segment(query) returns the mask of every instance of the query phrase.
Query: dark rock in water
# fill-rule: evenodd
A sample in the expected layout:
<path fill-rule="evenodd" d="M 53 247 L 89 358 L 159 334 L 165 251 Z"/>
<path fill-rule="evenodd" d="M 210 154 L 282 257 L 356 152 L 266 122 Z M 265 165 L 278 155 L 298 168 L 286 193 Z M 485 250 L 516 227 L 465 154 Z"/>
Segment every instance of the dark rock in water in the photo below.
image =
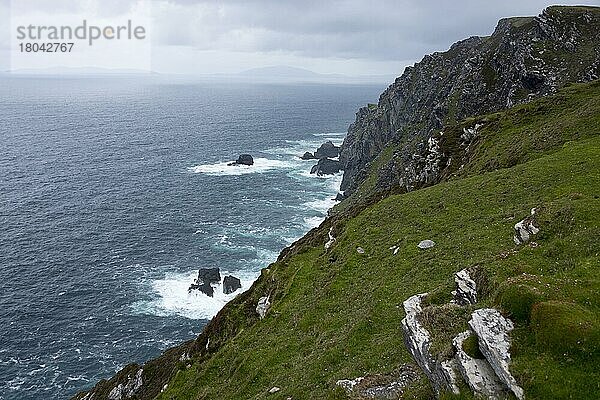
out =
<path fill-rule="evenodd" d="M 305 152 L 300 158 L 303 160 L 309 160 L 317 158 L 313 155 L 313 154 L 309 152 Z"/>
<path fill-rule="evenodd" d="M 229 166 L 242 165 L 246 165 L 250 166 L 254 164 L 254 162 L 253 157 L 249 154 L 241 154 L 236 161 L 229 164 L 228 163 Z"/>
<path fill-rule="evenodd" d="M 214 293 L 214 289 L 210 283 L 208 282 L 204 282 L 200 284 L 191 284 L 188 290 L 188 294 L 189 293 L 193 290 L 198 290 L 203 293 L 210 297 L 213 297 Z"/>
<path fill-rule="evenodd" d="M 197 283 L 206 282 L 213 284 L 218 283 L 221 281 L 221 277 L 219 268 L 200 268 L 198 274 Z"/>
<path fill-rule="evenodd" d="M 317 150 L 314 155 L 314 158 L 320 159 L 323 158 L 335 158 L 339 156 L 340 151 L 340 147 L 334 145 L 331 141 L 327 141 L 327 142 L 321 145 Z"/>
<path fill-rule="evenodd" d="M 191 292 L 193 290 L 198 290 L 210 297 L 214 296 L 214 289 L 211 285 L 220 283 L 221 279 L 219 268 L 201 268 L 198 273 L 198 277 L 194 283 L 189 286 L 188 292 Z"/>
<path fill-rule="evenodd" d="M 319 176 L 327 175 L 331 175 L 337 173 L 342 170 L 342 165 L 339 161 L 326 158 L 321 158 L 315 166 L 313 166 L 310 172 L 311 174 L 315 174 L 315 173 Z"/>
<path fill-rule="evenodd" d="M 241 288 L 241 280 L 233 276 L 230 275 L 225 277 L 223 281 L 223 293 L 226 294 L 230 294 Z"/>

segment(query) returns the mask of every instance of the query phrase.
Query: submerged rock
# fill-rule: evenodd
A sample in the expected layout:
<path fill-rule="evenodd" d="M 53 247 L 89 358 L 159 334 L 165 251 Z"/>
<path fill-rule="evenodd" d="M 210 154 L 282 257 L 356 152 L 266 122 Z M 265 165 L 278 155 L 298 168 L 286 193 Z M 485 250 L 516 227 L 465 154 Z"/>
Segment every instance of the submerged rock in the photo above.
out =
<path fill-rule="evenodd" d="M 535 226 L 535 218 L 536 208 L 531 208 L 531 215 L 527 217 L 519 222 L 514 226 L 514 235 L 513 239 L 515 244 L 518 245 L 526 243 L 530 240 L 531 236 L 536 234 L 539 232 L 539 228 Z"/>
<path fill-rule="evenodd" d="M 431 248 L 435 246 L 435 242 L 434 242 L 431 240 L 422 240 L 417 246 L 418 248 L 423 249 L 427 249 Z"/>
<path fill-rule="evenodd" d="M 498 377 L 514 394 L 519 399 L 524 399 L 524 394 L 523 389 L 517 384 L 516 380 L 509 371 L 509 366 L 511 361 L 509 332 L 514 328 L 512 322 L 504 317 L 498 310 L 492 309 L 479 309 L 474 311 L 471 318 L 468 322 L 469 325 L 478 338 L 480 351 L 485 357 Z"/>
<path fill-rule="evenodd" d="M 253 157 L 249 154 L 241 154 L 236 161 L 228 164 L 229 166 L 242 165 L 252 166 L 254 163 Z"/>
<path fill-rule="evenodd" d="M 314 152 L 314 157 L 318 159 L 325 158 L 335 158 L 339 156 L 340 148 L 340 147 L 334 145 L 332 141 L 327 141 L 319 147 L 315 153 Z"/>
<path fill-rule="evenodd" d="M 260 320 L 264 318 L 271 305 L 268 295 L 260 298 L 258 302 L 256 307 L 256 311 L 260 318 Z"/>
<path fill-rule="evenodd" d="M 230 275 L 224 277 L 223 284 L 223 293 L 226 294 L 230 294 L 241 288 L 241 283 L 240 279 Z"/>
<path fill-rule="evenodd" d="M 463 342 L 473 334 L 469 331 L 465 331 L 456 336 L 453 340 L 453 345 L 456 352 L 455 357 L 459 369 L 465 381 L 477 397 L 493 400 L 507 398 L 508 392 L 486 359 L 477 359 L 472 357 L 465 352 L 463 348 Z"/>
<path fill-rule="evenodd" d="M 327 158 L 321 158 L 315 166 L 313 166 L 310 172 L 311 174 L 315 174 L 315 173 L 319 176 L 328 175 L 332 175 L 337 173 L 341 171 L 343 166 L 340 161 L 334 160 Z"/>

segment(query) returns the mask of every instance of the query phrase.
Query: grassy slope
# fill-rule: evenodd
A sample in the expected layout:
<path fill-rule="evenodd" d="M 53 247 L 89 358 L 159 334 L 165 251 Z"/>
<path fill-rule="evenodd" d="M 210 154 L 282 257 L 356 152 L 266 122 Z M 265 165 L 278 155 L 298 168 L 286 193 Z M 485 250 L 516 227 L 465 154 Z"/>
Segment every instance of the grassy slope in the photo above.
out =
<path fill-rule="evenodd" d="M 477 266 L 486 283 L 485 297 L 478 306 L 496 305 L 517 321 L 513 346 L 513 372 L 525 389 L 528 399 L 565 398 L 597 398 L 600 391 L 600 275 L 600 86 L 597 82 L 590 85 L 576 85 L 551 98 L 487 117 L 488 127 L 482 130 L 482 138 L 469 164 L 449 182 L 402 195 L 391 196 L 366 209 L 354 218 L 334 221 L 337 242 L 327 254 L 321 245 L 304 247 L 301 252 L 284 258 L 262 273 L 280 289 L 266 319 L 248 325 L 208 360 L 179 371 L 160 399 L 287 399 L 340 399 L 345 397 L 333 384 L 338 379 L 393 371 L 400 363 L 412 361 L 403 344 L 400 322 L 403 317 L 401 302 L 414 293 L 433 292 L 431 303 L 445 303 L 453 286 L 452 273 L 466 267 Z M 531 207 L 538 207 L 541 232 L 535 239 L 539 246 L 515 246 L 512 242 L 512 225 L 528 214 Z M 421 251 L 415 246 L 421 239 L 432 239 L 438 244 L 431 250 Z M 464 320 L 445 332 L 435 332 L 439 338 L 463 327 Z M 275 385 L 283 389 L 272 396 L 266 392 Z M 401 250 L 394 256 L 388 247 L 399 244 Z M 429 390 L 422 390 L 418 398 L 430 396 Z M 367 250 L 363 255 L 356 252 L 357 245 Z"/>

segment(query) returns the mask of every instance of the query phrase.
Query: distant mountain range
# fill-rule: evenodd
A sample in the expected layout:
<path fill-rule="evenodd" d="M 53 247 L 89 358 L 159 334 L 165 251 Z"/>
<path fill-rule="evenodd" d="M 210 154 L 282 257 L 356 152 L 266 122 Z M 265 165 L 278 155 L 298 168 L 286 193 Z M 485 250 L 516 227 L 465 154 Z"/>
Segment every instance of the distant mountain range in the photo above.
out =
<path fill-rule="evenodd" d="M 170 74 L 163 74 L 151 71 L 132 69 L 115 69 L 95 67 L 60 67 L 20 69 L 2 72 L 18 75 L 71 76 L 81 76 L 85 75 L 100 76 L 106 75 L 115 76 L 121 75 L 132 76 L 159 76 L 167 78 L 212 81 L 245 81 L 263 83 L 319 83 L 352 84 L 379 84 L 392 82 L 395 75 L 363 75 L 355 76 L 339 74 L 322 74 L 306 69 L 289 66 L 269 66 L 250 69 L 237 73 L 200 74 L 196 75 Z"/>

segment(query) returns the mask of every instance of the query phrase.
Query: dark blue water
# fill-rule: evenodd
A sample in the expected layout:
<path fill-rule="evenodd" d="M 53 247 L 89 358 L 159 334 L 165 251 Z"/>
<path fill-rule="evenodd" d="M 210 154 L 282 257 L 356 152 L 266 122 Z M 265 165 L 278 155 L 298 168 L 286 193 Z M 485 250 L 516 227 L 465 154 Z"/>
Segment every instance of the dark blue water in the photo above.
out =
<path fill-rule="evenodd" d="M 86 79 L 0 78 L 0 399 L 63 399 L 109 376 L 129 362 L 143 362 L 172 345 L 194 337 L 231 296 L 188 295 L 187 289 L 199 267 L 218 267 L 240 277 L 246 289 L 262 268 L 275 259 L 279 251 L 322 220 L 340 181 L 340 176 L 321 179 L 307 174 L 312 164 L 295 157 L 329 139 L 339 143 L 358 106 L 376 99 L 382 87 L 358 86 L 290 86 L 169 83 L 162 80 L 111 78 Z M 243 152 L 253 153 L 257 163 L 252 167 L 227 167 L 224 163 Z"/>

